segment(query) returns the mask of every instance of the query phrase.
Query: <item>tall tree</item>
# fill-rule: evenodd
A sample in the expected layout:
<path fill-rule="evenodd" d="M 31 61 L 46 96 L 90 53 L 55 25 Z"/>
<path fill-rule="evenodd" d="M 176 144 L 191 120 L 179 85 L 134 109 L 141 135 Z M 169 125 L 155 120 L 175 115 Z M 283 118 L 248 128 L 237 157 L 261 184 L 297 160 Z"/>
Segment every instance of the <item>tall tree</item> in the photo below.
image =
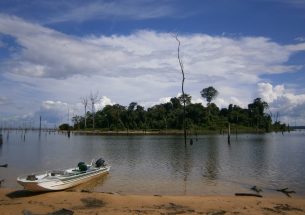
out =
<path fill-rule="evenodd" d="M 201 93 L 200 91 L 202 97 L 205 98 L 208 103 L 208 105 L 210 104 L 213 99 L 217 97 L 218 93 L 218 92 L 214 87 L 210 86 L 209 87 L 202 89 Z"/>
<path fill-rule="evenodd" d="M 179 99 L 175 97 L 174 97 L 170 99 L 170 101 L 174 109 L 177 109 L 181 107 L 181 104 Z"/>
<path fill-rule="evenodd" d="M 126 121 L 127 125 L 126 123 L 127 127 L 127 133 L 129 129 L 129 128 L 134 129 L 136 126 L 135 119 L 135 115 L 134 111 L 137 105 L 137 103 L 135 102 L 131 102 L 128 107 L 127 110 L 127 123 Z"/>
<path fill-rule="evenodd" d="M 255 98 L 257 99 L 254 99 L 253 103 L 249 104 L 248 107 L 251 119 L 252 119 L 252 125 L 256 124 L 257 127 L 261 127 L 263 125 L 261 124 L 266 124 L 266 121 L 269 121 L 269 117 L 270 119 L 272 118 L 268 115 L 265 116 L 264 111 L 269 108 L 269 107 L 268 103 L 264 101 L 260 98 Z"/>
<path fill-rule="evenodd" d="M 137 106 L 137 102 L 131 102 L 128 107 L 129 112 L 130 111 L 134 111 L 135 107 Z"/>

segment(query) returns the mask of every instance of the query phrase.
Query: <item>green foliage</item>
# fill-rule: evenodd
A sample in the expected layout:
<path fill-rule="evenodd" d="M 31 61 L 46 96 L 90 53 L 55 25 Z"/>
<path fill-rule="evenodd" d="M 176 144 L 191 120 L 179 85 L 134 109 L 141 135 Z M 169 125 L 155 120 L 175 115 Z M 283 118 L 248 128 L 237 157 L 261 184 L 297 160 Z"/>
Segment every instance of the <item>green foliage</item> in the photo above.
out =
<path fill-rule="evenodd" d="M 145 130 L 150 129 L 154 130 L 183 129 L 183 107 L 180 102 L 184 99 L 180 96 L 179 98 L 171 98 L 169 102 L 162 104 L 158 104 L 151 107 L 146 110 L 135 102 L 131 102 L 127 107 L 118 104 L 105 106 L 102 110 L 97 111 L 95 117 L 96 128 L 98 129 L 115 131 L 120 130 Z M 196 130 L 200 130 L 221 131 L 225 129 L 229 123 L 244 130 L 251 128 L 262 131 L 268 132 L 275 129 L 281 130 L 285 128 L 285 125 L 278 122 L 273 125 L 270 115 L 265 113 L 268 108 L 268 104 L 259 98 L 254 99 L 253 103 L 249 103 L 248 108 L 242 108 L 236 105 L 231 104 L 226 108 L 219 109 L 214 103 L 209 103 L 205 108 L 201 103 L 193 104 L 190 102 L 191 96 L 186 94 L 186 125 L 187 129 Z M 76 116 L 72 118 L 75 129 L 84 129 L 84 116 Z M 89 111 L 86 115 L 87 119 L 87 127 L 92 126 L 92 115 Z"/>
<path fill-rule="evenodd" d="M 214 87 L 210 86 L 206 88 L 205 88 L 200 92 L 202 97 L 205 98 L 208 103 L 209 105 L 213 99 L 217 97 L 218 93 L 218 92 Z"/>
<path fill-rule="evenodd" d="M 185 94 L 178 97 L 179 100 L 181 105 L 185 104 L 184 103 L 184 101 L 186 105 L 192 104 L 191 103 L 191 96 L 189 94 Z"/>
<path fill-rule="evenodd" d="M 63 125 L 62 123 L 59 127 L 60 130 L 67 130 L 72 129 L 71 125 L 70 127 L 69 124 L 65 123 Z"/>

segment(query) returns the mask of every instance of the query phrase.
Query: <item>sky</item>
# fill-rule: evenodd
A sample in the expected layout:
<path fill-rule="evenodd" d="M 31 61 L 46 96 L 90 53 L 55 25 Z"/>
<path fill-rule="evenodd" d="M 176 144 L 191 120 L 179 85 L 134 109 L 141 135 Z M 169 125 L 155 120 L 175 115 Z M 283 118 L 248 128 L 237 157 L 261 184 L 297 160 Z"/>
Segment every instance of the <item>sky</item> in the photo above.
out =
<path fill-rule="evenodd" d="M 268 113 L 282 122 L 292 125 L 305 125 L 305 0 L 145 0 L 101 0 L 97 1 L 65 0 L 42 1 L 38 0 L 0 0 L 0 123 L 6 127 L 18 121 L 18 126 L 38 125 L 40 115 L 45 126 L 52 127 L 68 121 L 75 115 L 83 115 L 84 109 L 80 99 L 91 95 L 98 95 L 98 101 L 94 109 L 98 110 L 109 104 L 119 104 L 127 106 L 133 101 L 147 108 L 166 101 L 181 94 L 181 81 L 182 77 L 177 56 L 178 45 L 175 36 L 181 41 L 180 54 L 183 62 L 186 79 L 185 84 L 185 92 L 191 95 L 193 103 L 201 103 L 206 107 L 206 101 L 200 95 L 201 89 L 212 86 L 220 92 L 214 102 L 219 108 L 226 108 L 231 103 L 244 108 L 256 98 L 261 98 L 269 104 Z"/>

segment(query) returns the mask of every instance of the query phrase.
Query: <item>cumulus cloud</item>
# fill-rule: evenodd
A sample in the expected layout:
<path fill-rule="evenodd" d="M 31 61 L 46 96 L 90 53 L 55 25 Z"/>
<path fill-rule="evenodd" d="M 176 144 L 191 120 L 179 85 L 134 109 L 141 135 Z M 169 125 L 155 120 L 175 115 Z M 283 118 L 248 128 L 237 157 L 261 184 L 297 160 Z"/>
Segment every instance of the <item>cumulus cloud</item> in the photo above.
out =
<path fill-rule="evenodd" d="M 298 120 L 298 122 L 304 124 L 305 122 L 304 109 L 305 111 L 305 94 L 296 94 L 292 92 L 288 89 L 286 89 L 284 85 L 278 85 L 274 86 L 269 83 L 258 83 L 258 97 L 262 98 L 265 101 L 269 103 L 270 107 L 270 112 L 274 115 L 278 115 L 282 116 L 280 120 L 286 123 L 290 123 Z"/>
<path fill-rule="evenodd" d="M 106 96 L 102 96 L 102 98 L 98 100 L 98 101 L 95 105 L 95 110 L 99 110 L 103 109 L 106 105 L 114 105 L 115 103 L 111 101 L 111 99 Z"/>
<path fill-rule="evenodd" d="M 285 90 L 284 85 L 278 85 L 274 87 L 269 83 L 258 83 L 258 93 L 259 97 L 263 99 L 265 101 L 269 103 L 273 102 L 273 101 L 278 99 L 278 98 L 283 96 Z"/>
<path fill-rule="evenodd" d="M 146 107 L 155 103 L 166 102 L 165 94 L 169 98 L 177 95 L 181 88 L 181 74 L 177 58 L 177 42 L 171 33 L 158 32 L 149 30 L 140 30 L 127 35 L 88 35 L 81 37 L 71 36 L 37 24 L 29 22 L 17 17 L 1 14 L 0 19 L 0 33 L 15 38 L 15 42 L 21 47 L 11 57 L 0 63 L 1 75 L 5 80 L 0 86 L 0 90 L 18 101 L 23 109 L 32 110 L 31 103 L 44 101 L 48 99 L 52 101 L 64 101 L 70 104 L 76 104 L 80 102 L 80 94 L 87 93 L 93 90 L 100 90 L 104 96 L 96 108 L 100 108 L 107 104 L 113 104 L 112 100 L 127 106 L 133 100 Z M 192 95 L 194 102 L 203 102 L 199 92 L 205 87 L 213 85 L 220 93 L 215 102 L 219 107 L 225 107 L 231 103 L 245 107 L 253 98 L 257 83 L 262 81 L 261 76 L 266 75 L 294 72 L 301 69 L 302 65 L 289 64 L 289 60 L 294 54 L 305 50 L 305 43 L 289 44 L 283 45 L 264 37 L 236 37 L 214 36 L 203 34 L 178 35 L 181 42 L 181 54 L 186 74 L 185 92 Z M 268 101 L 273 102 L 284 97 L 279 94 L 287 91 L 280 86 L 270 87 L 267 83 L 259 85 L 260 94 Z M 55 102 L 50 110 L 46 108 L 48 104 L 44 104 L 43 110 L 51 112 L 56 116 L 53 121 L 63 115 L 56 115 L 59 110 L 55 108 L 64 105 Z M 30 98 L 27 104 L 21 103 L 26 98 Z M 8 86 L 16 86 L 10 90 Z"/>
<path fill-rule="evenodd" d="M 152 31 L 139 31 L 129 35 L 93 36 L 78 38 L 69 36 L 48 28 L 27 22 L 19 18 L 5 15 L 0 15 L 0 31 L 16 38 L 18 43 L 24 48 L 14 58 L 7 62 L 7 69 L 13 73 L 37 77 L 49 77 L 57 79 L 64 79 L 74 75 L 85 75 L 90 76 L 98 74 L 106 76 L 125 77 L 153 74 L 163 74 L 167 81 L 178 80 L 171 75 L 178 70 L 176 56 L 176 42 L 171 33 L 159 33 Z M 285 65 L 290 56 L 296 52 L 305 50 L 305 44 L 290 45 L 284 46 L 271 41 L 267 38 L 259 37 L 245 37 L 237 38 L 213 37 L 203 34 L 181 35 L 180 39 L 182 43 L 182 53 L 186 71 L 191 71 L 189 76 L 193 79 L 213 74 L 214 79 L 234 79 L 237 75 L 241 82 L 258 82 L 260 74 L 270 74 L 297 71 L 300 67 L 296 65 Z"/>
<path fill-rule="evenodd" d="M 161 104 L 159 103 L 164 104 L 170 102 L 170 99 L 173 97 L 163 97 L 161 98 L 160 98 L 158 103 Z"/>

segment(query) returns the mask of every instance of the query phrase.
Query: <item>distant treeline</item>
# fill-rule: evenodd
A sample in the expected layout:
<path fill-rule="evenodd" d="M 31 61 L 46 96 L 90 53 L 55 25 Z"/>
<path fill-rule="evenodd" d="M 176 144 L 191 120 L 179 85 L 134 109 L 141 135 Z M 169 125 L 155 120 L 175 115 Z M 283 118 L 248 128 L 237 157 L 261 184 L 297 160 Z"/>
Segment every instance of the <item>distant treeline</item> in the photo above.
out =
<path fill-rule="evenodd" d="M 135 102 L 131 102 L 128 107 L 118 104 L 105 106 L 103 109 L 99 110 L 95 113 L 88 111 L 85 116 L 73 116 L 73 129 L 97 129 L 113 131 L 118 130 L 147 130 L 156 129 L 161 130 L 174 129 L 183 130 L 183 96 L 170 98 L 170 102 L 155 105 L 145 110 L 143 106 L 139 105 Z M 277 130 L 282 131 L 287 129 L 286 125 L 279 122 L 272 123 L 272 119 L 270 114 L 265 113 L 269 105 L 260 98 L 256 98 L 252 103 L 248 104 L 248 108 L 242 108 L 236 105 L 231 104 L 226 108 L 219 109 L 214 103 L 208 103 L 205 108 L 201 103 L 192 104 L 190 95 L 185 94 L 186 110 L 186 125 L 187 129 L 206 130 L 213 130 L 217 131 L 227 128 L 228 123 L 241 127 L 250 128 L 262 131 L 269 132 L 273 130 Z M 61 125 L 61 129 L 65 129 L 68 125 Z"/>
<path fill-rule="evenodd" d="M 305 129 L 305 126 L 291 126 L 291 129 Z"/>

